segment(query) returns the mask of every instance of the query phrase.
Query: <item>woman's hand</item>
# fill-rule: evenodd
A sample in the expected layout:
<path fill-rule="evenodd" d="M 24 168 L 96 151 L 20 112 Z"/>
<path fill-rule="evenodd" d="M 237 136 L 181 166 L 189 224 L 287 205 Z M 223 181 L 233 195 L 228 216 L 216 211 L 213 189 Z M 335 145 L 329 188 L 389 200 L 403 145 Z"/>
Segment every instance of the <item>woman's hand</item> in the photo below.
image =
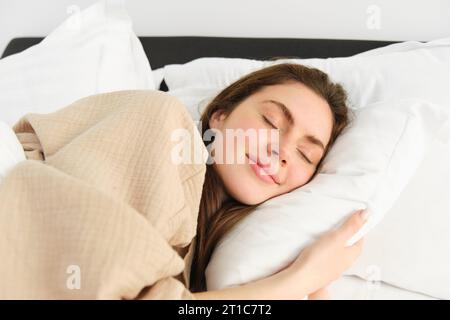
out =
<path fill-rule="evenodd" d="M 367 218 L 365 210 L 360 210 L 355 212 L 352 216 L 337 229 L 328 232 L 311 245 L 303 250 L 294 262 L 287 267 L 293 278 L 303 282 L 302 287 L 306 286 L 308 295 L 319 291 L 333 281 L 339 278 L 344 271 L 351 267 L 361 253 L 363 245 L 363 239 L 361 239 L 350 247 L 345 247 L 346 243 L 362 226 Z"/>
<path fill-rule="evenodd" d="M 335 280 L 348 268 L 352 265 L 362 250 L 362 239 L 350 247 L 345 247 L 346 241 L 365 223 L 359 212 L 353 214 L 339 229 L 328 232 L 313 244 L 302 251 L 295 261 L 280 271 L 268 277 L 241 285 L 218 290 L 193 293 L 193 297 L 200 300 L 209 299 L 222 300 L 226 299 L 243 300 L 272 299 L 302 299 L 309 295 L 311 299 L 324 299 L 328 294 L 325 286 Z"/>

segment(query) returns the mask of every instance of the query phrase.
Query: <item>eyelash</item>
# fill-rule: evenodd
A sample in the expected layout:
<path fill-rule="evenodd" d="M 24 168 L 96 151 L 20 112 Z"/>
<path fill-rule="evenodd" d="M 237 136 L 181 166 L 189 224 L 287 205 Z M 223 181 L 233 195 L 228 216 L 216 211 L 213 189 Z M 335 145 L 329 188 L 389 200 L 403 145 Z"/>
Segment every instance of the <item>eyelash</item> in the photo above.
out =
<path fill-rule="evenodd" d="M 313 163 L 305 156 L 305 154 L 298 149 L 297 150 L 302 158 L 308 163 L 311 164 Z M 275 129 L 279 129 L 263 115 L 262 117 L 265 122 Z"/>
<path fill-rule="evenodd" d="M 300 154 L 302 158 L 310 164 L 312 164 L 312 163 L 304 154 L 304 153 L 297 149 Z"/>
<path fill-rule="evenodd" d="M 275 129 L 279 129 L 274 125 L 271 123 L 273 122 L 270 122 L 263 114 L 262 118 L 263 116 L 264 121 Z"/>

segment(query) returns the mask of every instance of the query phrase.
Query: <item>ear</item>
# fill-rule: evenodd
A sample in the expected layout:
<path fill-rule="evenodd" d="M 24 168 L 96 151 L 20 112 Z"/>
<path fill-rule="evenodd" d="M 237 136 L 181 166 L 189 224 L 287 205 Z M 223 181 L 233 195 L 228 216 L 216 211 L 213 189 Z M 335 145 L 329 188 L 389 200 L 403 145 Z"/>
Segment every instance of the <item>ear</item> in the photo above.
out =
<path fill-rule="evenodd" d="M 214 112 L 209 120 L 209 124 L 210 128 L 214 128 L 219 129 L 222 127 L 223 123 L 226 118 L 226 113 L 225 115 L 224 110 L 221 109 Z"/>

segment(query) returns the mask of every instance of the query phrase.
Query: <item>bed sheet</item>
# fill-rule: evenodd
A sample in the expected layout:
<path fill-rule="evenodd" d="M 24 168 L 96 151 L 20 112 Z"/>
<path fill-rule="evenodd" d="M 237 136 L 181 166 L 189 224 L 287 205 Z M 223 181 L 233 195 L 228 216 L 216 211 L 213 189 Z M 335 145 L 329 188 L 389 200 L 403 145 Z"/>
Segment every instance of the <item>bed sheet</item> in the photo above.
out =
<path fill-rule="evenodd" d="M 379 282 L 375 282 L 367 281 L 356 276 L 345 275 L 335 281 L 328 287 L 331 299 L 336 300 L 438 300 L 436 298 L 423 294 L 396 287 L 381 281 Z"/>

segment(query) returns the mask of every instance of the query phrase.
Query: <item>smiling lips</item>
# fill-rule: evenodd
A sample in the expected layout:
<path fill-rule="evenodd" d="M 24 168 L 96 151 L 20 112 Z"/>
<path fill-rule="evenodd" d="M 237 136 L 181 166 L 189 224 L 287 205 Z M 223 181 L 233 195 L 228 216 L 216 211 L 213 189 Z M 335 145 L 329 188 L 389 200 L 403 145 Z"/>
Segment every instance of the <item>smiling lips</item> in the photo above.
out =
<path fill-rule="evenodd" d="M 270 163 L 269 165 L 263 165 L 257 160 L 256 160 L 248 155 L 246 155 L 246 156 L 255 163 L 249 163 L 250 166 L 258 178 L 259 178 L 265 182 L 271 184 L 278 184 L 277 179 L 274 175 L 269 175 L 265 169 L 266 168 L 270 167 Z"/>

